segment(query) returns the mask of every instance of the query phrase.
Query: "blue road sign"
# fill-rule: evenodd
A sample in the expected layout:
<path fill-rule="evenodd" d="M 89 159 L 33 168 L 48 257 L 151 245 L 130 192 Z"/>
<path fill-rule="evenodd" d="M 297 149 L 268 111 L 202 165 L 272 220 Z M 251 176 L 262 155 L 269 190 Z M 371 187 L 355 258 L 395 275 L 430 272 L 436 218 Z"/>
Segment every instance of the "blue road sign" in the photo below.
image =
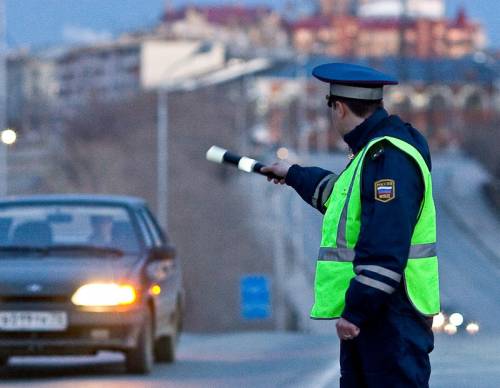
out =
<path fill-rule="evenodd" d="M 269 318 L 270 314 L 270 299 L 269 280 L 267 276 L 261 275 L 247 275 L 241 277 L 240 284 L 241 308 L 242 317 L 247 320 L 256 320 Z"/>

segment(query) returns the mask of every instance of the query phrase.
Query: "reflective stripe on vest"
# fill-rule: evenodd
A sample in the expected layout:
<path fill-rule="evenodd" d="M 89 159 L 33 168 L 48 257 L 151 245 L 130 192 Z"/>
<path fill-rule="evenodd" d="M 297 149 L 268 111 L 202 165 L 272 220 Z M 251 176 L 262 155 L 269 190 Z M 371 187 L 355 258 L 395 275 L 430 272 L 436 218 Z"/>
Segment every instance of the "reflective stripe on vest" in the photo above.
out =
<path fill-rule="evenodd" d="M 420 167 L 425 187 L 420 214 L 414 229 L 403 279 L 409 299 L 422 314 L 431 315 L 439 313 L 439 291 L 436 246 L 436 224 L 434 204 L 432 196 L 432 180 L 427 165 L 418 151 L 411 145 L 399 139 L 388 137 L 375 139 L 367 145 L 347 167 L 337 179 L 331 195 L 326 204 L 327 208 L 323 223 L 323 235 L 317 263 L 315 283 L 315 302 L 311 314 L 311 318 L 324 319 L 338 318 L 342 313 L 345 303 L 345 294 L 353 277 L 361 283 L 388 293 L 395 291 L 392 286 L 364 275 L 365 271 L 374 272 L 398 282 L 402 280 L 400 274 L 383 267 L 375 265 L 360 265 L 354 268 L 355 248 L 361 226 L 361 167 L 369 149 L 378 142 L 386 140 L 413 158 Z"/>
<path fill-rule="evenodd" d="M 350 262 L 354 261 L 355 255 L 354 249 L 344 248 L 331 248 L 321 247 L 318 256 L 318 260 L 327 261 L 333 261 Z M 419 244 L 410 246 L 409 254 L 409 258 L 413 259 L 417 259 L 430 257 L 437 256 L 435 243 L 428 244 Z"/>

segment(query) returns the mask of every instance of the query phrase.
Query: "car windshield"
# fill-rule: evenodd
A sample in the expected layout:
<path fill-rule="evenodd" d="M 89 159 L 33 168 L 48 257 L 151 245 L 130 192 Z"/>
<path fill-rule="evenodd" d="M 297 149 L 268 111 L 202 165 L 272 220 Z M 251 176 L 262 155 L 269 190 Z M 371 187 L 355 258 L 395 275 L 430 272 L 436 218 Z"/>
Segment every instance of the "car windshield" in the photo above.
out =
<path fill-rule="evenodd" d="M 0 248 L 7 251 L 48 252 L 70 250 L 100 254 L 138 253 L 139 249 L 138 238 L 131 222 L 129 212 L 123 206 L 67 204 L 37 204 L 35 205 L 11 205 L 0 207 Z"/>

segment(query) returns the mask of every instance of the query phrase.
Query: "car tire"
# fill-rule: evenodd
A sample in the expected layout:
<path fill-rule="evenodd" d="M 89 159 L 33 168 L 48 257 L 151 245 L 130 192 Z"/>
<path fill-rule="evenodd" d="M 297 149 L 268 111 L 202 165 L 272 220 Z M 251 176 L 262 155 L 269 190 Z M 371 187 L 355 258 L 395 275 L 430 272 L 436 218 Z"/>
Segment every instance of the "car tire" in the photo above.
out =
<path fill-rule="evenodd" d="M 128 373 L 135 374 L 147 374 L 151 372 L 154 362 L 153 326 L 152 325 L 152 315 L 150 309 L 148 308 L 145 315 L 144 321 L 139 334 L 136 347 L 127 351 L 125 354 L 126 360 L 126 369 Z"/>
<path fill-rule="evenodd" d="M 179 337 L 182 330 L 182 312 L 181 307 L 178 301 L 173 324 L 175 330 L 173 334 L 169 336 L 163 336 L 158 339 L 155 343 L 155 361 L 159 363 L 171 363 L 175 362 L 176 353 L 176 349 L 178 342 Z"/>
<path fill-rule="evenodd" d="M 169 336 L 163 336 L 157 339 L 155 343 L 155 361 L 159 363 L 172 363 L 175 361 L 176 345 L 176 334 Z"/>

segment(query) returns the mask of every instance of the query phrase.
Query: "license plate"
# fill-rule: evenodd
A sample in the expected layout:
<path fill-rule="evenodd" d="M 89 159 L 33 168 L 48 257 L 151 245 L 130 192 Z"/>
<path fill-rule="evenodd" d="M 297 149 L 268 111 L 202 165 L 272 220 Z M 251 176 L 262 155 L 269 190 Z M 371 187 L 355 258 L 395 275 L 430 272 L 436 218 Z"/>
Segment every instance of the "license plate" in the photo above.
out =
<path fill-rule="evenodd" d="M 22 311 L 0 311 L 0 331 L 64 331 L 68 325 L 67 316 L 66 312 Z"/>

